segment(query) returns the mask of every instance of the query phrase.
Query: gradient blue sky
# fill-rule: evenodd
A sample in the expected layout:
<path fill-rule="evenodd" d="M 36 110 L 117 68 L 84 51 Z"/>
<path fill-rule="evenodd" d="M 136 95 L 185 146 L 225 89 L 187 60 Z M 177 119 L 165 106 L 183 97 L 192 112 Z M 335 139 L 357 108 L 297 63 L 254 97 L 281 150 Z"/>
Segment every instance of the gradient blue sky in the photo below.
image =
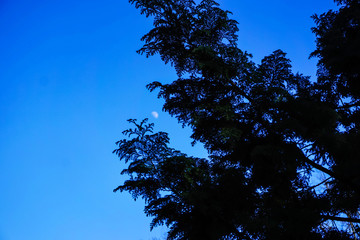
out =
<path fill-rule="evenodd" d="M 157 125 L 155 129 L 170 132 L 172 146 L 194 155 L 206 156 L 200 145 L 191 148 L 188 129 L 182 129 L 176 121 L 161 111 L 163 101 L 156 98 L 156 94 L 147 92 L 145 85 L 153 81 L 170 82 L 176 78 L 175 72 L 156 57 L 148 59 L 135 53 L 141 46 L 140 37 L 151 28 L 151 22 L 143 16 L 125 0 L 54 0 L 50 1 L 28 0 L 0 0 L 0 79 L 1 83 L 0 108 L 0 240 L 96 240 L 100 239 L 115 240 L 147 240 L 164 237 L 165 228 L 149 232 L 149 220 L 143 213 L 144 204 L 141 199 L 134 202 L 128 193 L 113 193 L 112 189 L 121 184 L 124 179 L 119 173 L 123 166 L 112 152 L 115 147 L 114 141 L 122 138 L 121 132 L 128 127 L 126 119 L 148 117 Z M 239 47 L 253 54 L 255 62 L 279 48 L 285 51 L 292 60 L 295 71 L 314 76 L 316 60 L 308 60 L 309 53 L 315 48 L 314 37 L 310 29 L 314 24 L 310 17 L 314 13 L 321 13 L 336 6 L 331 0 L 309 0 L 297 1 L 275 0 L 221 0 L 222 7 L 233 12 L 235 18 L 239 23 Z M 152 118 L 151 111 L 159 112 L 159 119 Z"/>

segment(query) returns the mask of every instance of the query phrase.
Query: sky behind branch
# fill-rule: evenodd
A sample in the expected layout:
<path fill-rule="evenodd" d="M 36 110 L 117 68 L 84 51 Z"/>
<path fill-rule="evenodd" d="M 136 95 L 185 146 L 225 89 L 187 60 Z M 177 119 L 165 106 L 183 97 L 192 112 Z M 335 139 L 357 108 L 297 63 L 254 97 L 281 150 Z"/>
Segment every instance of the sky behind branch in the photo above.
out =
<path fill-rule="evenodd" d="M 148 59 L 135 53 L 141 46 L 140 37 L 151 28 L 151 21 L 143 16 L 125 0 L 80 0 L 76 1 L 64 0 L 43 1 L 35 0 L 0 0 L 0 79 L 1 83 L 0 106 L 0 192 L 0 240 L 74 240 L 83 239 L 92 240 L 103 239 L 146 240 L 163 236 L 164 229 L 149 231 L 149 220 L 143 213 L 144 202 L 140 199 L 134 202 L 128 193 L 119 194 L 111 191 L 125 180 L 119 174 L 123 166 L 112 152 L 116 141 L 122 138 L 121 132 L 129 126 L 125 119 L 132 118 L 142 119 L 147 117 L 156 124 L 156 129 L 170 133 L 172 146 L 192 155 L 204 157 L 206 152 L 198 145 L 191 149 L 188 129 L 183 130 L 176 120 L 161 111 L 163 101 L 156 98 L 156 93 L 149 93 L 144 86 L 152 81 L 169 82 L 176 79 L 175 71 L 162 63 L 158 57 Z M 314 37 L 310 29 L 314 24 L 310 17 L 313 13 L 321 13 L 336 6 L 331 0 L 304 1 L 266 0 L 253 1 L 233 0 L 222 0 L 220 6 L 233 12 L 233 16 L 239 23 L 239 47 L 253 54 L 255 62 L 279 48 L 288 53 L 295 71 L 314 76 L 316 72 L 316 59 L 308 60 L 308 56 L 315 48 Z"/>

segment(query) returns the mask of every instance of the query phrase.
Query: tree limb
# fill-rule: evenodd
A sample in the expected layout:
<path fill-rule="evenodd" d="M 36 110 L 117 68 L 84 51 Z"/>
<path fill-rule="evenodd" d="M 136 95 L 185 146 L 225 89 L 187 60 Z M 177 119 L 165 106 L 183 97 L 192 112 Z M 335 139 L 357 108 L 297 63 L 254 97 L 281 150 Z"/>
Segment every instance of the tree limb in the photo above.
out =
<path fill-rule="evenodd" d="M 344 222 L 359 223 L 360 223 L 360 219 L 352 218 L 337 217 L 335 216 L 322 215 L 321 217 L 325 220 L 339 221 Z"/>
<path fill-rule="evenodd" d="M 325 173 L 334 178 L 338 179 L 339 177 L 335 173 L 328 169 L 322 166 L 321 165 L 314 162 L 309 159 L 304 155 L 302 156 L 304 156 L 303 160 L 310 165 L 315 168 Z"/>
<path fill-rule="evenodd" d="M 360 102 L 355 102 L 357 103 L 349 104 L 345 104 L 336 108 L 337 109 L 344 109 L 354 107 L 360 106 Z"/>
<path fill-rule="evenodd" d="M 331 177 L 337 180 L 342 182 L 347 185 L 351 187 L 355 190 L 360 192 L 360 186 L 356 184 L 355 184 L 349 179 L 341 175 L 339 175 L 332 171 L 322 166 L 307 158 L 303 152 L 301 150 L 302 154 L 303 158 L 302 158 L 304 162 L 308 164 L 318 170 L 327 174 Z"/>
<path fill-rule="evenodd" d="M 308 190 L 315 188 L 325 183 L 333 177 L 330 177 L 326 179 L 319 183 L 315 185 L 310 187 Z"/>

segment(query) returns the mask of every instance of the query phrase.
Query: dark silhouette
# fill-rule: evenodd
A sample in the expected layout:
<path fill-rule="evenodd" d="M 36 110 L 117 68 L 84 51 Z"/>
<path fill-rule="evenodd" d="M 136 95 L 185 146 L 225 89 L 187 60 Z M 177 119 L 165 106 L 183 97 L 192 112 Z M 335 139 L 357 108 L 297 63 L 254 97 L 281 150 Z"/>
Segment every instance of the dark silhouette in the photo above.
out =
<path fill-rule="evenodd" d="M 179 120 L 179 122 L 192 128 L 194 141 L 202 142 L 209 153 L 209 159 L 194 158 L 168 147 L 169 138 L 165 132 L 153 133 L 153 125 L 143 121 L 130 120 L 136 127 L 123 132 L 130 138 L 119 141 L 115 153 L 130 165 L 121 173 L 130 175 L 130 179 L 113 191 L 128 191 L 136 198 L 144 198 L 146 202 L 145 214 L 154 217 L 151 228 L 165 223 L 169 228 L 168 239 L 212 240 L 225 239 L 308 240 L 346 240 L 359 238 L 360 170 L 360 137 L 359 133 L 360 115 L 360 65 L 359 56 L 360 12 L 359 1 L 337 1 L 340 6 L 340 11 L 333 11 L 314 17 L 317 26 L 313 30 L 317 36 L 317 49 L 312 55 L 319 57 L 319 70 L 317 83 L 310 82 L 309 77 L 292 73 L 290 61 L 282 50 L 278 50 L 267 56 L 257 65 L 250 60 L 250 55 L 237 47 L 237 22 L 229 18 L 230 12 L 220 9 L 217 3 L 211 0 L 204 0 L 197 5 L 191 0 L 129 0 L 146 15 L 154 17 L 154 28 L 141 39 L 146 43 L 138 52 L 147 56 L 159 54 L 164 61 L 173 65 L 180 77 L 170 84 L 152 83 L 148 85 L 149 90 L 159 89 L 159 97 L 165 100 L 164 109 Z M 324 176 L 323 180 L 315 181 L 320 174 Z"/>

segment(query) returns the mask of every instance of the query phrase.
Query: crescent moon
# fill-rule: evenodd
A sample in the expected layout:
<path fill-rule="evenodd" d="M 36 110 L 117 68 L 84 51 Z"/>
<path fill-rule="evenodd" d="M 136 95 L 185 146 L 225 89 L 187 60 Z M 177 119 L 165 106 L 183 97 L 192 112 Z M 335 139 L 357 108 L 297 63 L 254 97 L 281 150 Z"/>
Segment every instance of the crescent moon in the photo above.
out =
<path fill-rule="evenodd" d="M 151 113 L 153 117 L 157 119 L 159 116 L 159 114 L 155 111 L 154 111 Z"/>

